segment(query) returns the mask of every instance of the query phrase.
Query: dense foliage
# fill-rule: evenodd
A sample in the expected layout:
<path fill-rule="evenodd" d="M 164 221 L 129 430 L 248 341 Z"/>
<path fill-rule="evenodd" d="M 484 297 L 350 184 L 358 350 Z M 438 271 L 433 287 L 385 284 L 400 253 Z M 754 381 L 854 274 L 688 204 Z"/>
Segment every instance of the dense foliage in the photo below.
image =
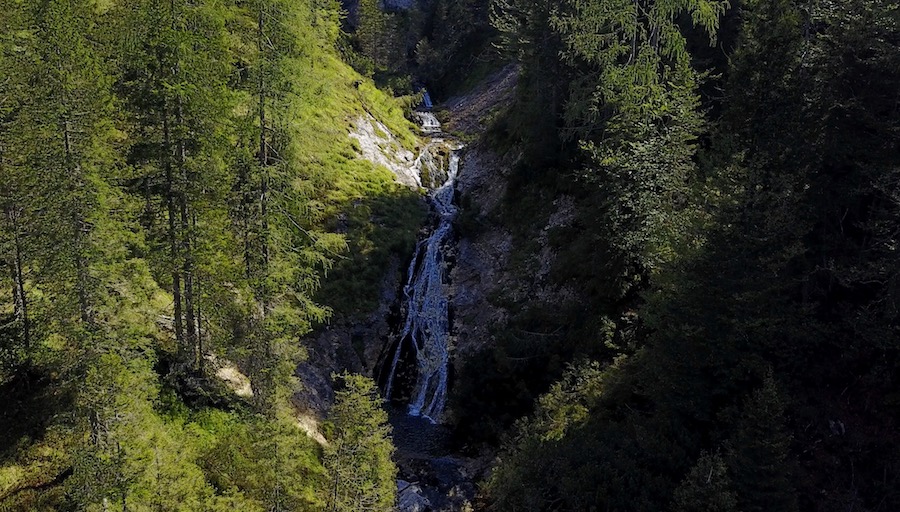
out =
<path fill-rule="evenodd" d="M 444 98 L 474 85 L 504 61 L 492 48 L 497 34 L 489 22 L 489 2 L 485 0 L 417 0 L 399 3 L 408 5 L 407 9 L 390 9 L 391 2 L 379 0 L 344 0 L 354 6 L 346 24 L 350 32 L 343 42 L 342 49 L 346 59 L 360 72 L 374 78 L 377 83 L 399 93 L 418 92 L 424 86 L 437 98 Z"/>
<path fill-rule="evenodd" d="M 497 227 L 512 239 L 505 284 L 530 279 L 541 243 L 552 261 L 535 286 L 500 291 L 488 299 L 509 314 L 476 354 L 454 369 L 452 415 L 459 437 L 498 453 L 480 501 L 490 510 L 584 510 L 708 512 L 887 511 L 900 509 L 898 228 L 900 211 L 900 8 L 889 0 L 490 0 L 430 0 L 393 10 L 376 0 L 353 1 L 348 19 L 333 0 L 0 0 L 0 290 L 0 493 L 0 508 L 15 510 L 391 510 L 397 473 L 386 414 L 371 379 L 338 374 L 335 403 L 318 443 L 303 433 L 290 403 L 296 364 L 305 356 L 298 339 L 335 314 L 350 317 L 373 311 L 390 256 L 408 255 L 423 214 L 420 195 L 397 186 L 387 170 L 356 158 L 359 148 L 346 134 L 354 117 L 370 115 L 387 126 L 408 150 L 418 144 L 397 102 L 374 87 L 447 96 L 510 60 L 518 66 L 517 95 L 476 150 L 497 151 L 512 165 L 493 227 L 460 220 L 461 237 Z M 215 374 L 248 375 L 238 394 Z M 558 305 L 538 296 L 545 288 L 566 290 Z M 564 204 L 571 221 L 549 222 Z"/>
<path fill-rule="evenodd" d="M 388 417 L 381 405 L 382 400 L 373 380 L 357 375 L 343 374 L 340 379 L 343 389 L 336 392 L 335 403 L 330 412 L 333 429 L 330 442 L 325 451 L 325 465 L 331 478 L 327 510 L 353 512 L 392 510 L 394 503 L 397 470 L 392 460 L 393 448 L 390 438 L 390 427 L 387 423 Z"/>
<path fill-rule="evenodd" d="M 298 427 L 289 399 L 297 384 L 291 375 L 303 353 L 298 340 L 331 314 L 327 293 L 315 300 L 321 276 L 349 251 L 360 270 L 382 266 L 390 251 L 405 250 L 421 214 L 416 193 L 398 187 L 389 171 L 358 158 L 348 133 L 349 120 L 368 112 L 387 125 L 411 148 L 416 140 L 398 105 L 338 59 L 339 6 L 332 1 L 182 1 L 4 0 L 0 11 L 0 288 L 11 291 L 0 300 L 0 497 L 2 510 L 323 510 L 331 476 L 347 471 L 342 460 L 324 466 L 322 449 Z M 357 479 L 355 492 L 385 511 L 392 506 L 393 470 L 386 437 L 372 451 L 380 465 Z M 338 233 L 333 226 L 340 213 L 365 200 L 368 216 Z M 240 374 L 238 368 L 249 376 L 248 388 L 234 393 L 216 373 Z M 370 219 L 386 212 L 403 212 L 393 224 L 376 224 Z M 357 403 L 369 422 L 381 403 Z M 389 240 L 401 239 L 372 251 L 370 239 Z"/>
<path fill-rule="evenodd" d="M 578 288 L 596 332 L 551 316 L 514 319 L 513 326 L 564 333 L 532 346 L 500 341 L 500 349 L 523 358 L 539 355 L 529 368 L 467 374 L 462 378 L 506 379 L 508 388 L 546 389 L 529 418 L 516 424 L 485 491 L 494 510 L 892 510 L 899 507 L 896 439 L 898 354 L 896 238 L 900 116 L 896 94 L 900 81 L 900 10 L 888 1 L 855 1 L 812 4 L 787 0 L 749 0 L 733 6 L 715 2 L 498 0 L 495 22 L 524 69 L 519 102 L 501 129 L 508 140 L 527 148 L 518 175 L 541 185 L 519 185 L 517 193 L 545 199 L 561 192 L 576 196 L 579 222 L 561 234 L 558 279 Z M 714 44 L 724 15 L 727 59 L 692 58 L 689 52 L 703 38 Z M 527 203 L 517 196 L 508 208 Z"/>

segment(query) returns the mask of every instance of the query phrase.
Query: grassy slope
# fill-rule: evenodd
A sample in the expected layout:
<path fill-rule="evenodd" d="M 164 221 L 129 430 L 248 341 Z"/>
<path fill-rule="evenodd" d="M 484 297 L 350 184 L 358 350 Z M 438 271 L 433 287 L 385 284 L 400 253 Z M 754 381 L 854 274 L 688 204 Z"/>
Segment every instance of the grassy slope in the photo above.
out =
<path fill-rule="evenodd" d="M 334 309 L 336 313 L 343 315 L 368 311 L 377 304 L 378 288 L 391 255 L 395 254 L 404 257 L 412 250 L 418 228 L 424 219 L 425 213 L 420 194 L 394 182 L 394 176 L 388 169 L 357 158 L 356 142 L 346 136 L 352 128 L 352 120 L 367 113 L 383 123 L 406 149 L 415 151 L 420 145 L 415 128 L 404 116 L 403 101 L 389 97 L 334 56 L 326 55 L 312 73 L 301 75 L 297 89 L 302 92 L 294 106 L 296 135 L 294 142 L 303 168 L 308 169 L 310 175 L 299 184 L 321 190 L 321 202 L 313 205 L 327 230 L 345 233 L 350 251 L 338 258 L 333 272 L 329 273 L 317 298 L 319 302 Z"/>

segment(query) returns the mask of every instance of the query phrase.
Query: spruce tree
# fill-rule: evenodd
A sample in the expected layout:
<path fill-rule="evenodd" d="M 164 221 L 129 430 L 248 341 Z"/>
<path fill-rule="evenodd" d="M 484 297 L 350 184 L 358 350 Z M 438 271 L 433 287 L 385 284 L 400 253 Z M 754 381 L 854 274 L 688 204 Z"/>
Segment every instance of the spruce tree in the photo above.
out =
<path fill-rule="evenodd" d="M 400 73 L 405 67 L 404 50 L 405 40 L 400 24 L 400 19 L 398 14 L 386 12 L 382 0 L 360 0 L 358 8 L 358 22 L 354 35 L 361 53 L 369 61 L 370 67 L 361 71 L 369 75 L 384 73 Z"/>
<path fill-rule="evenodd" d="M 384 46 L 383 42 L 387 34 L 388 24 L 388 15 L 381 9 L 381 0 L 360 0 L 358 8 L 358 23 L 355 34 L 362 53 L 371 60 L 373 71 L 378 70 L 384 65 Z"/>
<path fill-rule="evenodd" d="M 53 302 L 54 317 L 70 319 L 77 316 L 82 328 L 90 328 L 94 322 L 97 288 L 90 267 L 96 257 L 91 242 L 95 216 L 101 208 L 97 199 L 106 186 L 105 180 L 112 178 L 115 159 L 112 146 L 115 135 L 111 109 L 110 81 L 89 38 L 93 23 L 90 1 L 61 2 L 50 1 L 33 10 L 34 22 L 33 49 L 36 62 L 30 77 L 33 85 L 32 98 L 24 111 L 30 125 L 28 151 L 25 164 L 29 169 L 34 193 L 41 198 L 38 234 L 47 251 L 41 250 L 39 281 L 47 291 L 56 290 L 58 294 Z"/>
<path fill-rule="evenodd" d="M 730 480 L 725 461 L 719 453 L 711 454 L 704 452 L 691 470 L 675 491 L 674 498 L 673 512 L 737 512 L 737 501 Z"/>
<path fill-rule="evenodd" d="M 24 6 L 10 2 L 2 2 L 0 8 L 5 13 L 0 28 L 0 85 L 0 226 L 0 241 L 2 282 L 9 285 L 13 314 L 10 322 L 6 318 L 0 345 L 0 367 L 17 368 L 21 362 L 27 367 L 32 357 L 31 330 L 31 321 L 28 310 L 30 298 L 26 286 L 26 271 L 29 209 L 27 175 L 16 150 L 18 136 L 25 135 L 19 130 L 28 130 L 27 126 L 22 125 L 20 111 L 27 97 L 23 70 L 28 68 L 26 56 L 16 50 L 17 36 L 23 28 Z"/>
<path fill-rule="evenodd" d="M 493 0 L 490 7 L 491 24 L 499 33 L 500 47 L 503 52 L 521 64 L 516 105 L 510 112 L 511 120 L 510 124 L 513 135 L 521 139 L 526 158 L 534 163 L 549 164 L 560 154 L 560 135 L 557 131 L 561 124 L 564 106 L 567 100 L 567 88 L 571 74 L 559 57 L 564 45 L 559 33 L 551 25 L 551 19 L 558 9 L 558 2 L 554 0 Z"/>
<path fill-rule="evenodd" d="M 311 177 L 298 164 L 303 158 L 290 142 L 294 135 L 294 104 L 301 93 L 289 79 L 290 73 L 312 63 L 307 47 L 311 34 L 299 28 L 331 17 L 336 5 L 327 3 L 311 7 L 280 0 L 256 0 L 245 5 L 247 36 L 253 43 L 246 62 L 249 73 L 238 85 L 249 97 L 251 107 L 240 120 L 238 159 L 239 165 L 238 187 L 242 196 L 235 214 L 240 238 L 244 246 L 244 267 L 254 304 L 250 315 L 248 364 L 258 410 L 271 414 L 277 403 L 284 400 L 289 392 L 293 366 L 300 354 L 296 342 L 298 336 L 306 333 L 314 322 L 326 319 L 329 311 L 310 299 L 320 282 L 315 269 L 330 268 L 332 255 L 344 249 L 343 237 L 317 231 L 308 206 L 315 196 L 298 184 Z M 327 22 L 317 28 L 330 37 L 332 33 Z"/>
<path fill-rule="evenodd" d="M 740 510 L 748 512 L 793 512 L 797 510 L 797 498 L 793 483 L 793 466 L 789 452 L 791 437 L 786 431 L 784 422 L 785 404 L 771 375 L 766 377 L 761 388 L 757 389 L 748 400 L 728 446 L 727 462 L 737 496 Z"/>
<path fill-rule="evenodd" d="M 158 243 L 164 243 L 169 253 L 163 265 L 170 276 L 173 299 L 173 325 L 180 365 L 197 368 L 202 364 L 200 312 L 202 295 L 195 289 L 198 276 L 214 274 L 214 262 L 205 258 L 199 247 L 207 249 L 205 256 L 231 250 L 229 238 L 221 236 L 230 178 L 225 169 L 230 111 L 234 98 L 227 88 L 230 64 L 223 6 L 211 3 L 164 2 L 148 0 L 118 7 L 113 13 L 118 37 L 120 84 L 136 125 L 131 128 L 145 135 L 142 144 L 132 147 L 131 161 L 143 171 L 141 188 L 160 200 L 162 208 L 157 208 L 152 197 L 148 196 L 146 216 Z"/>
<path fill-rule="evenodd" d="M 564 42 L 563 59 L 574 70 L 570 85 L 571 94 L 566 105 L 564 136 L 579 142 L 586 164 L 581 176 L 599 190 L 596 215 L 601 239 L 612 246 L 612 251 L 599 259 L 609 262 L 607 272 L 614 274 L 622 271 L 620 286 L 624 288 L 638 276 L 652 271 L 679 253 L 691 207 L 690 183 L 694 174 L 693 156 L 703 125 L 697 92 L 697 72 L 692 69 L 684 28 L 679 23 L 679 17 L 689 17 L 696 29 L 704 32 L 710 42 L 715 42 L 719 19 L 727 6 L 726 2 L 699 0 L 685 3 L 666 0 L 619 2 L 598 1 L 566 2 L 554 13 L 551 22 Z"/>
<path fill-rule="evenodd" d="M 327 507 L 328 512 L 372 511 L 385 512 L 392 510 L 395 500 L 397 468 L 391 459 L 394 450 L 390 437 L 391 430 L 377 388 L 372 380 L 362 376 L 344 373 L 338 377 L 343 388 L 336 393 L 335 402 L 330 413 L 330 420 L 333 424 L 333 433 L 326 448 L 325 466 L 329 476 Z"/>

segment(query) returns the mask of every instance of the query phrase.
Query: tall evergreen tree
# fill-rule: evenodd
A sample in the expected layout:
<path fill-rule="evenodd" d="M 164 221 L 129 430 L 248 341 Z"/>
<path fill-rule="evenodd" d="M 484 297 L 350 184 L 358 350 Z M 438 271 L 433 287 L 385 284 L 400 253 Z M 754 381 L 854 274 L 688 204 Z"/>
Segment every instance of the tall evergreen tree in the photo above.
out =
<path fill-rule="evenodd" d="M 16 157 L 16 137 L 24 134 L 18 130 L 28 130 L 19 120 L 21 107 L 25 99 L 24 75 L 18 72 L 23 67 L 24 54 L 16 51 L 17 37 L 23 27 L 24 10 L 22 6 L 11 2 L 4 2 L 0 7 L 5 14 L 0 31 L 0 74 L 4 77 L 0 82 L 0 183 L 0 207 L 2 211 L 2 259 L 3 283 L 10 283 L 13 314 L 11 319 L 5 317 L 0 351 L 2 358 L 1 367 L 16 367 L 21 361 L 27 365 L 32 356 L 31 329 L 28 308 L 30 298 L 26 290 L 27 214 L 28 195 L 24 170 Z"/>
<path fill-rule="evenodd" d="M 515 136 L 522 139 L 526 157 L 530 160 L 542 163 L 550 162 L 560 154 L 560 137 L 558 130 L 562 124 L 562 114 L 566 99 L 569 74 L 559 56 L 564 47 L 560 35 L 551 25 L 551 20 L 558 8 L 558 2 L 547 0 L 492 0 L 490 7 L 492 24 L 500 34 L 501 50 L 522 64 L 519 80 L 516 108 L 511 111 L 511 125 Z"/>
<path fill-rule="evenodd" d="M 608 257 L 608 272 L 623 272 L 621 287 L 678 253 L 690 209 L 690 182 L 692 177 L 695 142 L 703 127 L 696 90 L 698 74 L 691 67 L 684 28 L 679 24 L 679 18 L 689 16 L 696 29 L 704 31 L 711 42 L 715 41 L 719 20 L 728 3 L 703 0 L 687 3 L 655 0 L 644 2 L 611 2 L 599 0 L 588 2 L 565 2 L 552 18 L 552 23 L 565 43 L 563 58 L 575 70 L 570 85 L 571 94 L 566 105 L 564 134 L 577 140 L 584 150 L 587 163 L 584 176 L 601 190 L 595 222 L 602 227 L 599 236 L 615 248 Z"/>
<path fill-rule="evenodd" d="M 249 97 L 251 108 L 241 119 L 238 160 L 241 166 L 238 182 L 242 197 L 237 213 L 237 226 L 244 244 L 244 264 L 255 305 L 251 317 L 249 366 L 258 408 L 271 413 L 274 404 L 285 397 L 298 353 L 296 340 L 316 321 L 324 320 L 329 312 L 310 298 L 318 286 L 317 269 L 330 267 L 333 254 L 345 248 L 342 237 L 320 232 L 315 228 L 309 206 L 314 194 L 297 184 L 311 177 L 297 164 L 301 159 L 290 141 L 294 134 L 293 107 L 300 93 L 288 77 L 301 66 L 312 65 L 309 46 L 311 36 L 337 37 L 332 27 L 336 5 L 330 1 L 314 5 L 302 5 L 280 0 L 259 0 L 246 4 L 252 44 L 246 62 L 249 72 L 239 86 Z M 300 28 L 309 24 L 321 33 L 309 33 Z"/>
<path fill-rule="evenodd" d="M 344 374 L 339 377 L 344 388 L 336 393 L 336 400 L 329 416 L 334 425 L 334 432 L 326 449 L 325 466 L 329 473 L 329 484 L 327 506 L 328 512 L 375 511 L 387 512 L 393 508 L 395 498 L 397 469 L 392 460 L 393 446 L 390 439 L 390 427 L 374 382 L 370 379 L 359 375 Z"/>
<path fill-rule="evenodd" d="M 776 387 L 774 380 L 769 376 L 765 380 L 761 388 L 755 391 L 745 407 L 736 431 L 729 444 L 728 463 L 733 479 L 740 509 L 748 512 L 779 511 L 789 512 L 797 510 L 797 501 L 793 481 L 792 463 L 789 458 L 790 437 L 785 430 L 784 420 L 785 404 Z"/>
<path fill-rule="evenodd" d="M 56 289 L 60 292 L 53 302 L 56 318 L 71 318 L 75 314 L 84 328 L 94 324 L 97 289 L 89 266 L 96 257 L 91 245 L 92 232 L 99 210 L 98 197 L 111 177 L 115 161 L 112 145 L 116 134 L 112 122 L 110 82 L 97 57 L 97 52 L 88 38 L 92 25 L 92 2 L 47 2 L 34 10 L 33 52 L 37 61 L 29 78 L 32 86 L 32 98 L 22 114 L 28 116 L 30 144 L 25 163 L 30 171 L 33 189 L 42 202 L 39 214 L 39 232 L 42 242 L 55 246 L 53 251 L 40 251 L 41 282 L 47 290 Z"/>
<path fill-rule="evenodd" d="M 731 485 L 725 462 L 720 454 L 703 453 L 698 461 L 675 491 L 673 512 L 734 512 L 738 510 L 736 497 Z"/>
<path fill-rule="evenodd" d="M 226 244 L 221 250 L 228 253 L 227 239 L 220 237 L 222 216 L 215 212 L 223 207 L 229 180 L 224 168 L 228 120 L 233 99 L 226 88 L 230 68 L 225 21 L 224 6 L 213 3 L 164 2 L 149 0 L 118 7 L 114 14 L 120 36 L 122 88 L 136 124 L 133 129 L 145 134 L 144 142 L 132 148 L 132 161 L 144 170 L 140 186 L 148 195 L 147 212 L 151 229 L 157 230 L 156 221 L 161 215 L 165 220 L 159 240 L 165 240 L 170 255 L 164 265 L 170 275 L 173 298 L 173 326 L 182 364 L 197 367 L 202 363 L 200 323 L 198 319 L 201 295 L 194 290 L 199 266 L 197 247 Z M 152 195 L 161 196 L 163 207 L 160 212 L 151 200 Z"/>

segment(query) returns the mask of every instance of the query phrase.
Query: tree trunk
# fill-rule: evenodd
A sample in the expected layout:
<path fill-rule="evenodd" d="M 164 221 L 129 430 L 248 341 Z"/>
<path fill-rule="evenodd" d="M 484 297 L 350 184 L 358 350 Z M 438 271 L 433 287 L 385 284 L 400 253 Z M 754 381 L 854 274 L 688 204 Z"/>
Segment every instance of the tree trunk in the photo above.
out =
<path fill-rule="evenodd" d="M 24 286 L 23 253 L 19 227 L 19 213 L 12 207 L 8 207 L 6 213 L 8 224 L 13 234 L 13 270 L 14 292 L 14 304 L 15 316 L 19 321 L 25 353 L 25 367 L 30 366 L 31 358 L 30 321 L 28 314 L 28 302 Z"/>
<path fill-rule="evenodd" d="M 191 246 L 191 239 L 193 235 L 190 229 L 187 194 L 187 189 L 189 185 L 189 178 L 186 166 L 186 147 L 184 139 L 184 122 L 182 101 L 179 96 L 177 99 L 176 118 L 178 132 L 177 149 L 177 162 L 179 173 L 180 184 L 178 192 L 178 198 L 180 210 L 181 230 L 180 247 L 183 259 L 184 299 L 184 309 L 186 318 L 184 354 L 196 362 L 198 347 L 194 304 L 193 281 L 193 268 L 194 264 Z M 179 71 L 177 65 L 175 69 L 176 75 Z"/>
<path fill-rule="evenodd" d="M 252 250 L 251 233 L 253 224 L 251 215 L 253 200 L 253 195 L 251 190 L 250 173 L 245 165 L 241 165 L 239 172 L 239 180 L 241 195 L 241 202 L 239 208 L 239 220 L 242 226 L 242 233 L 243 253 L 245 276 L 249 283 L 252 276 Z"/>
<path fill-rule="evenodd" d="M 170 264 L 172 271 L 172 289 L 174 305 L 174 327 L 176 339 L 179 349 L 184 343 L 181 291 L 181 279 L 178 262 L 179 258 L 176 221 L 175 188 L 170 156 L 171 144 L 171 136 L 168 118 L 168 109 L 164 105 L 163 112 L 163 124 L 164 146 L 162 152 L 163 165 L 166 177 L 166 199 L 168 219 L 168 236 L 170 248 Z"/>
<path fill-rule="evenodd" d="M 196 305 L 197 337 L 197 353 L 195 366 L 198 370 L 202 370 L 204 365 L 204 355 L 203 338 L 202 321 L 201 302 L 199 299 L 201 295 L 200 279 L 198 277 L 195 281 L 195 287 L 198 299 L 195 301 Z"/>
<path fill-rule="evenodd" d="M 80 209 L 84 206 L 78 202 L 72 210 L 72 216 L 75 251 L 74 260 L 76 275 L 76 291 L 78 298 L 79 308 L 81 320 L 86 324 L 92 323 L 88 293 L 88 272 L 84 254 L 84 235 L 87 230 L 84 216 Z M 71 136 L 71 127 L 69 119 L 65 119 L 63 124 L 66 170 L 69 176 L 75 177 L 74 190 L 69 191 L 78 201 L 79 197 L 77 193 L 85 186 L 80 175 L 80 167 L 74 160 Z"/>
<path fill-rule="evenodd" d="M 266 105 L 265 70 L 262 64 L 265 60 L 265 25 L 264 10 L 261 3 L 258 15 L 258 49 L 261 61 L 258 83 L 258 91 L 259 139 L 259 163 L 262 173 L 260 203 L 261 222 L 262 230 L 261 236 L 262 240 L 261 246 L 263 257 L 263 266 L 267 269 L 269 263 L 267 203 L 268 199 L 269 177 L 267 168 L 269 164 L 266 121 Z"/>
<path fill-rule="evenodd" d="M 268 415 L 273 413 L 271 398 L 273 394 L 272 351 L 272 341 L 266 323 L 270 307 L 270 297 L 268 274 L 270 258 L 269 249 L 268 203 L 269 197 L 269 146 L 267 124 L 267 92 L 266 75 L 271 48 L 267 46 L 264 0 L 260 0 L 258 7 L 257 47 L 259 54 L 258 99 L 259 145 L 257 157 L 260 170 L 259 211 L 259 223 L 260 229 L 258 246 L 261 253 L 261 260 L 255 276 L 255 291 L 258 304 L 258 322 L 254 329 L 257 336 L 254 345 L 256 356 L 257 378 L 259 391 L 256 398 L 259 410 Z"/>
<path fill-rule="evenodd" d="M 193 303 L 196 309 L 196 335 L 195 333 L 196 347 L 195 360 L 194 365 L 197 370 L 202 370 L 204 361 L 202 322 L 202 315 L 201 308 L 202 296 L 199 276 L 193 274 L 192 279 L 192 289 L 194 292 L 193 299 Z M 192 211 L 191 220 L 191 233 L 197 232 L 197 213 Z"/>

